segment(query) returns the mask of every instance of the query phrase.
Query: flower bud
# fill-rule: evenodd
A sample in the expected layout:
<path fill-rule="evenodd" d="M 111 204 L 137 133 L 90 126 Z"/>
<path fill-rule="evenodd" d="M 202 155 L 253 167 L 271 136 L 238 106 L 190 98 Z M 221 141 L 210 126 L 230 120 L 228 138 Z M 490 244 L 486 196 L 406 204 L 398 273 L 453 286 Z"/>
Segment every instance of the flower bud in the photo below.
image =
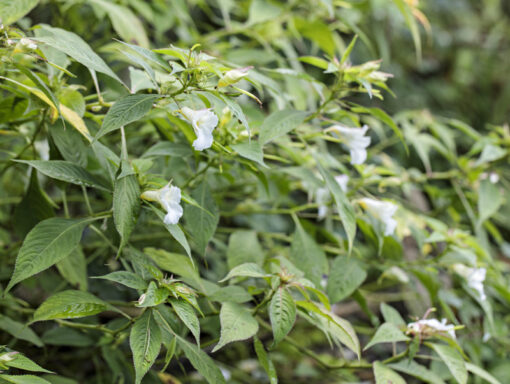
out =
<path fill-rule="evenodd" d="M 249 70 L 253 68 L 254 67 L 250 66 L 248 67 L 247 67 L 236 69 L 231 70 L 225 73 L 223 77 L 219 80 L 218 85 L 218 87 L 225 87 L 231 85 L 240 81 L 243 77 L 247 76 Z"/>

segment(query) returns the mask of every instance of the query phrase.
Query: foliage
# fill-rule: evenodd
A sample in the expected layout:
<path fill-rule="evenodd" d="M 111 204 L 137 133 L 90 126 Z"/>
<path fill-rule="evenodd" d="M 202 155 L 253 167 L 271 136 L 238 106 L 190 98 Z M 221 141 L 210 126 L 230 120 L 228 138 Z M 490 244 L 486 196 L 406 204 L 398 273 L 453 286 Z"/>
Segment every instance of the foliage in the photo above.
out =
<path fill-rule="evenodd" d="M 0 383 L 336 383 L 341 382 L 410 383 L 504 383 L 510 381 L 508 311 L 510 304 L 508 222 L 508 157 L 510 134 L 506 125 L 474 130 L 468 123 L 489 116 L 467 113 L 455 109 L 454 118 L 437 116 L 426 110 L 406 110 L 392 101 L 390 74 L 382 71 L 380 58 L 401 49 L 392 60 L 402 67 L 426 64 L 431 48 L 422 42 L 421 33 L 431 25 L 416 1 L 219 1 L 0 0 L 0 89 L 0 255 L 1 270 Z M 382 14 L 396 29 L 396 40 L 376 31 Z M 395 81 L 398 98 L 407 97 L 399 80 Z M 403 81 L 411 71 L 401 69 Z"/>

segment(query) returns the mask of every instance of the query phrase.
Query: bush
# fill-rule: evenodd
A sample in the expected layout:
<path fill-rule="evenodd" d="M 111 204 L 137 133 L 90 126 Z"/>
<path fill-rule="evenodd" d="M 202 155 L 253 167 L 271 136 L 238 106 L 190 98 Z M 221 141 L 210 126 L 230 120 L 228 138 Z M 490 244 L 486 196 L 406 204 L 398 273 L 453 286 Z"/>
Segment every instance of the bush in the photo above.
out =
<path fill-rule="evenodd" d="M 76 1 L 0 0 L 1 29 L 0 188 L 1 315 L 0 383 L 306 383 L 504 383 L 510 381 L 508 311 L 510 304 L 508 222 L 508 155 L 510 136 L 507 125 L 475 129 L 468 124 L 487 118 L 474 110 L 464 115 L 460 102 L 463 90 L 456 81 L 447 85 L 456 95 L 444 110 L 429 102 L 432 93 L 408 86 L 415 65 L 423 69 L 434 50 L 421 41 L 420 30 L 429 28 L 429 20 L 416 1 L 202 1 Z M 392 79 L 380 57 L 391 56 L 396 44 L 401 51 L 390 60 L 402 80 Z M 390 36 L 377 31 L 380 24 L 394 28 Z M 398 99 L 392 99 L 391 82 L 395 81 Z M 439 15 L 431 11 L 432 30 Z"/>

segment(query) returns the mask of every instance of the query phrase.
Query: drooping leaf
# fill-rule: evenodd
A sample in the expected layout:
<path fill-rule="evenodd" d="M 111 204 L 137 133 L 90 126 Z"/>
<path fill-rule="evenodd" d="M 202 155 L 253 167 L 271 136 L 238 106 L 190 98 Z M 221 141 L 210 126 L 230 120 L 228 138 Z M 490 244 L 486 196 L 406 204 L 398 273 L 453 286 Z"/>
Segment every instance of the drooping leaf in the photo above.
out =
<path fill-rule="evenodd" d="M 135 383 L 139 384 L 145 375 L 154 363 L 160 351 L 162 340 L 161 331 L 157 323 L 151 310 L 147 310 L 134 324 L 131 329 L 129 340 L 130 347 L 132 352 L 136 376 Z"/>
<path fill-rule="evenodd" d="M 489 179 L 484 179 L 480 184 L 479 194 L 478 199 L 478 212 L 479 216 L 478 221 L 479 225 L 492 216 L 496 213 L 501 205 L 504 201 L 497 184 L 491 183 Z"/>
<path fill-rule="evenodd" d="M 384 319 L 386 323 L 391 323 L 399 327 L 403 326 L 407 325 L 406 324 L 402 317 L 397 310 L 390 306 L 384 303 L 381 303 L 380 308 L 382 314 Z"/>
<path fill-rule="evenodd" d="M 347 236 L 349 247 L 349 254 L 352 249 L 356 232 L 356 219 L 353 208 L 346 196 L 332 175 L 322 165 L 318 160 L 317 163 L 318 168 L 326 183 L 326 185 L 331 193 L 336 203 L 339 215 L 343 226 Z"/>
<path fill-rule="evenodd" d="M 331 302 L 336 303 L 351 295 L 363 282 L 367 275 L 366 271 L 362 268 L 357 260 L 351 256 L 338 256 L 333 262 L 328 279 L 327 292 Z"/>
<path fill-rule="evenodd" d="M 121 284 L 130 288 L 140 290 L 144 290 L 147 288 L 147 284 L 141 277 L 134 273 L 126 271 L 116 271 L 103 276 L 98 276 L 94 278 L 109 280 Z"/>
<path fill-rule="evenodd" d="M 190 343 L 184 339 L 176 335 L 177 342 L 187 358 L 195 369 L 206 379 L 209 384 L 226 384 L 225 378 L 215 362 L 203 351 L 197 346 Z"/>
<path fill-rule="evenodd" d="M 328 267 L 327 259 L 324 252 L 315 241 L 303 228 L 301 224 L 297 220 L 296 224 L 296 228 L 292 239 L 290 260 L 304 272 L 306 277 L 314 283 L 316 287 L 320 287 L 320 282 L 322 278 L 323 274 L 327 273 Z"/>
<path fill-rule="evenodd" d="M 485 370 L 482 368 L 475 365 L 471 363 L 466 362 L 465 365 L 468 371 L 476 375 L 486 381 L 490 384 L 501 384 L 501 382 Z"/>
<path fill-rule="evenodd" d="M 213 198 L 209 187 L 206 182 L 202 182 L 198 188 L 194 190 L 191 196 L 198 204 L 201 208 L 190 205 L 185 206 L 185 210 L 186 226 L 192 234 L 193 238 L 198 250 L 202 254 L 204 254 L 208 243 L 215 233 L 219 220 L 218 208 Z"/>
<path fill-rule="evenodd" d="M 284 135 L 293 130 L 302 123 L 307 115 L 308 112 L 291 110 L 281 110 L 273 113 L 266 118 L 260 128 L 259 142 L 263 145 L 279 137 Z"/>
<path fill-rule="evenodd" d="M 116 130 L 123 126 L 136 121 L 140 119 L 148 113 L 156 99 L 161 97 L 160 95 L 150 94 L 132 94 L 124 97 L 115 102 L 106 115 L 100 130 L 96 135 L 95 138 L 97 140 L 106 134 Z"/>
<path fill-rule="evenodd" d="M 62 319 L 77 318 L 89 316 L 102 312 L 108 309 L 114 309 L 108 303 L 87 292 L 72 290 L 67 290 L 55 294 L 42 303 L 34 313 L 33 322 L 55 319 Z"/>
<path fill-rule="evenodd" d="M 436 352 L 446 365 L 454 377 L 458 384 L 466 384 L 468 380 L 468 373 L 463 359 L 459 352 L 454 348 L 447 345 L 431 343 L 430 345 L 435 352 Z"/>
<path fill-rule="evenodd" d="M 373 368 L 376 384 L 406 384 L 406 381 L 397 373 L 380 362 L 377 361 L 373 363 Z"/>
<path fill-rule="evenodd" d="M 192 305 L 185 300 L 181 300 L 171 299 L 170 302 L 173 308 L 177 315 L 191 332 L 195 338 L 197 345 L 200 345 L 200 326 L 198 318 L 196 313 Z"/>
<path fill-rule="evenodd" d="M 259 337 L 254 337 L 254 347 L 258 360 L 260 364 L 264 369 L 269 379 L 270 384 L 278 384 L 278 379 L 277 375 L 276 370 L 273 363 L 269 357 L 262 343 L 258 338 Z"/>
<path fill-rule="evenodd" d="M 45 161 L 43 160 L 18 160 L 18 162 L 27 164 L 32 166 L 42 173 L 51 178 L 82 186 L 97 188 L 98 189 L 108 191 L 109 187 L 102 182 L 102 181 L 91 174 L 84 168 L 75 164 L 66 161 L 56 160 Z"/>
<path fill-rule="evenodd" d="M 419 364 L 412 360 L 405 359 L 397 363 L 393 363 L 388 365 L 390 368 L 417 378 L 421 380 L 426 383 L 433 384 L 445 384 L 443 380 L 434 372 Z"/>
<path fill-rule="evenodd" d="M 32 375 L 14 375 L 0 374 L 0 379 L 4 379 L 7 383 L 18 384 L 51 384 L 50 382 L 42 378 Z"/>
<path fill-rule="evenodd" d="M 184 255 L 175 253 L 171 253 L 161 249 L 145 248 L 144 252 L 162 269 L 182 277 L 196 282 L 200 280 L 198 272 L 189 258 Z"/>
<path fill-rule="evenodd" d="M 191 250 L 188 242 L 186 236 L 181 228 L 178 224 L 170 224 L 164 223 L 164 213 L 153 205 L 151 205 L 151 208 L 161 220 L 163 224 L 168 231 L 173 237 L 183 248 L 186 252 L 192 263 L 193 261 L 191 255 Z"/>
<path fill-rule="evenodd" d="M 284 287 L 279 287 L 271 300 L 269 307 L 269 316 L 273 331 L 274 345 L 276 345 L 282 341 L 292 328 L 296 319 L 296 306 L 292 297 L 288 291 Z"/>
<path fill-rule="evenodd" d="M 374 345 L 381 343 L 396 342 L 409 340 L 409 338 L 395 325 L 391 323 L 383 323 L 378 329 L 370 341 L 365 347 L 364 350 L 368 349 Z"/>
<path fill-rule="evenodd" d="M 252 141 L 247 141 L 237 144 L 232 145 L 232 149 L 236 151 L 239 155 L 245 158 L 253 161 L 259 164 L 264 167 L 267 167 L 264 161 L 263 156 L 264 156 L 262 147 L 261 147 L 260 143 L 254 140 L 250 140 Z"/>
<path fill-rule="evenodd" d="M 109 76 L 114 79 L 122 83 L 120 79 L 108 66 L 90 47 L 82 38 L 72 32 L 61 29 L 43 25 L 43 29 L 49 34 L 36 38 L 36 40 L 45 43 L 58 50 L 63 52 L 91 70 L 99 72 Z"/>
<path fill-rule="evenodd" d="M 4 315 L 0 315 L 0 329 L 5 332 L 9 333 L 9 334 L 18 339 L 27 341 L 39 347 L 43 347 L 43 343 L 37 334 L 27 325 L 14 320 Z"/>
<path fill-rule="evenodd" d="M 21 18 L 30 12 L 39 2 L 39 0 L 14 0 L 16 1 L 8 0 L 0 0 L 0 18 L 4 25 L 9 25 L 13 23 Z"/>
<path fill-rule="evenodd" d="M 80 246 L 78 246 L 67 256 L 55 264 L 59 272 L 66 281 L 74 287 L 86 291 L 88 286 L 87 277 L 87 265 L 85 257 L 82 250 Z"/>
<path fill-rule="evenodd" d="M 245 263 L 232 268 L 229 272 L 226 277 L 219 281 L 221 282 L 225 281 L 234 277 L 249 277 L 262 278 L 272 276 L 266 273 L 258 264 L 252 263 Z"/>
<path fill-rule="evenodd" d="M 83 230 L 93 219 L 76 219 L 50 218 L 39 223 L 31 230 L 24 240 L 17 257 L 14 271 L 10 281 L 6 289 L 7 292 L 17 283 L 50 267 L 70 254 L 77 246 L 81 238 Z"/>
<path fill-rule="evenodd" d="M 217 345 L 214 347 L 213 352 L 218 350 L 227 344 L 233 342 L 247 339 L 253 336 L 257 333 L 259 326 L 257 321 L 253 317 L 250 311 L 244 307 L 238 304 L 227 302 L 222 305 L 220 313 L 221 331 L 220 339 Z"/>
<path fill-rule="evenodd" d="M 136 175 L 127 161 L 122 161 L 121 173 L 115 181 L 113 195 L 113 217 L 116 228 L 121 237 L 121 242 L 119 252 L 128 241 L 130 235 L 136 225 L 141 207 L 140 198 L 140 187 Z"/>
<path fill-rule="evenodd" d="M 13 356 L 13 360 L 4 362 L 7 366 L 27 371 L 35 372 L 52 373 L 52 372 L 40 366 L 36 363 L 22 354 L 18 353 Z"/>

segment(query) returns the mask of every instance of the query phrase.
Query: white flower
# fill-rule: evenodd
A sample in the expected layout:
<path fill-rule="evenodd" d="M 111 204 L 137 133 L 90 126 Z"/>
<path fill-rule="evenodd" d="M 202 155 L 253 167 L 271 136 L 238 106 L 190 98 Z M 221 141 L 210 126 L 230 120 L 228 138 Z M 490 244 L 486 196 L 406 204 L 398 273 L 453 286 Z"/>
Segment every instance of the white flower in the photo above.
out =
<path fill-rule="evenodd" d="M 447 324 L 447 319 L 442 319 L 442 321 L 435 319 L 422 319 L 415 322 L 410 323 L 407 325 L 408 333 L 420 334 L 425 336 L 432 335 L 435 333 L 448 333 L 452 338 L 456 338 L 455 333 L 455 326 L 452 324 Z"/>
<path fill-rule="evenodd" d="M 209 109 L 193 110 L 187 107 L 181 108 L 181 113 L 184 117 L 192 126 L 198 139 L 193 142 L 194 149 L 200 151 L 212 147 L 213 139 L 212 132 L 218 123 L 218 117 Z"/>
<path fill-rule="evenodd" d="M 226 86 L 234 84 L 240 80 L 244 77 L 247 76 L 249 70 L 253 68 L 254 67 L 251 66 L 247 67 L 236 69 L 231 70 L 226 72 L 223 77 L 219 80 L 218 85 L 218 87 L 226 87 Z"/>
<path fill-rule="evenodd" d="M 485 293 L 483 284 L 485 280 L 486 276 L 486 268 L 471 268 L 466 266 L 462 264 L 454 264 L 453 268 L 455 272 L 466 279 L 468 286 L 476 291 L 479 295 L 481 301 L 485 301 L 487 298 Z"/>
<path fill-rule="evenodd" d="M 181 198 L 181 191 L 179 187 L 167 185 L 159 190 L 152 190 L 146 191 L 141 195 L 142 199 L 149 201 L 157 201 L 167 212 L 164 218 L 164 223 L 168 225 L 173 224 L 177 224 L 179 220 L 183 214 L 183 209 L 180 204 Z"/>
<path fill-rule="evenodd" d="M 496 173 L 493 172 L 489 174 L 489 179 L 492 184 L 494 184 L 498 183 L 499 179 L 499 175 Z"/>
<path fill-rule="evenodd" d="M 348 187 L 347 187 L 349 180 L 349 176 L 344 174 L 340 175 L 335 176 L 335 180 L 339 185 L 341 189 L 343 192 L 347 192 Z"/>
<path fill-rule="evenodd" d="M 316 202 L 319 206 L 318 207 L 318 220 L 322 220 L 326 217 L 328 210 L 327 204 L 330 200 L 330 191 L 326 188 L 318 188 L 316 192 Z M 334 177 L 336 181 L 339 185 L 342 191 L 345 192 L 347 191 L 347 186 L 349 179 L 349 175 L 338 175 Z"/>
<path fill-rule="evenodd" d="M 350 151 L 351 160 L 351 164 L 361 164 L 365 161 L 367 157 L 367 153 L 366 149 L 370 144 L 371 138 L 365 135 L 368 129 L 369 129 L 367 125 L 365 125 L 361 128 L 351 128 L 341 125 L 335 125 L 327 129 L 336 133 L 345 143 L 348 147 Z"/>
<path fill-rule="evenodd" d="M 20 44 L 25 47 L 31 50 L 33 50 L 37 49 L 37 44 L 33 41 L 27 38 L 21 38 L 20 40 Z"/>
<path fill-rule="evenodd" d="M 368 198 L 363 198 L 360 203 L 373 217 L 382 222 L 385 226 L 384 235 L 388 236 L 394 233 L 397 223 L 393 218 L 393 216 L 397 210 L 398 206 L 390 202 L 377 200 Z"/>

